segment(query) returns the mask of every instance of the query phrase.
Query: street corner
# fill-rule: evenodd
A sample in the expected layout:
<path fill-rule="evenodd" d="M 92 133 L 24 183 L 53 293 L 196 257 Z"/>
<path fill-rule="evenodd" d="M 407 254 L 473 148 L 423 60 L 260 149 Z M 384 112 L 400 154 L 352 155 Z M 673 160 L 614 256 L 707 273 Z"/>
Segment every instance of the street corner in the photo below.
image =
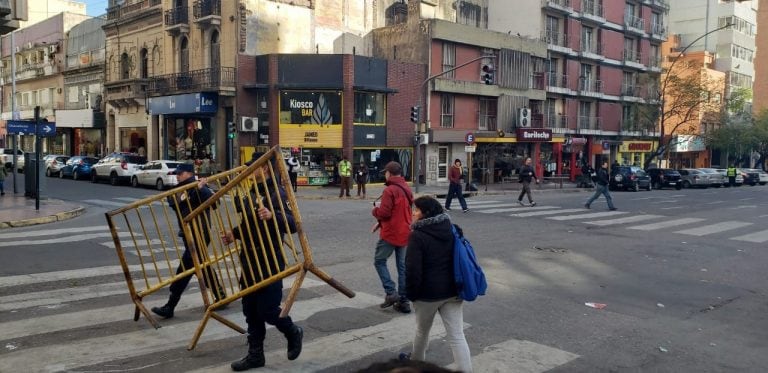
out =
<path fill-rule="evenodd" d="M 47 205 L 42 207 L 40 210 L 36 210 L 30 206 L 4 211 L 8 213 L 6 221 L 0 221 L 0 229 L 9 228 L 14 228 L 53 223 L 68 220 L 80 216 L 85 213 L 85 208 L 81 206 L 68 204 L 61 201 L 55 201 L 52 206 Z"/>

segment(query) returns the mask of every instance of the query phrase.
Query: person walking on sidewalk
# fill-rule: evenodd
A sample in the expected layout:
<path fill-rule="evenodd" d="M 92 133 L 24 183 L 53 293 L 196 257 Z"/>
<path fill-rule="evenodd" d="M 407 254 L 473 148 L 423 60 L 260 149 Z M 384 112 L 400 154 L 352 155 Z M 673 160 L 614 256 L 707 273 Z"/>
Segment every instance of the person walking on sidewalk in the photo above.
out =
<path fill-rule="evenodd" d="M 289 176 L 291 185 L 294 193 L 298 192 L 297 191 L 297 179 L 298 173 L 299 163 L 297 159 L 293 154 L 288 158 L 287 163 Z"/>
<path fill-rule="evenodd" d="M 421 361 L 425 360 L 429 341 L 429 333 L 436 314 L 439 313 L 447 334 L 445 338 L 452 352 L 454 360 L 459 370 L 466 373 L 472 373 L 471 354 L 463 330 L 463 301 L 458 296 L 454 275 L 454 237 L 450 218 L 443 210 L 438 201 L 429 196 L 421 196 L 414 201 L 412 232 L 409 237 L 406 259 L 406 286 L 408 298 L 412 300 L 416 317 L 416 327 L 412 353 L 402 357 Z"/>
<path fill-rule="evenodd" d="M 413 199 L 413 194 L 402 175 L 402 167 L 398 162 L 392 161 L 385 166 L 385 188 L 382 193 L 380 205 L 376 207 L 376 201 L 373 202 L 374 206 L 372 213 L 377 222 L 372 231 L 380 230 L 380 238 L 376 246 L 374 265 L 386 294 L 383 302 L 379 307 L 386 308 L 393 305 L 396 311 L 404 313 L 411 313 L 410 305 L 406 292 L 405 255 L 412 218 L 411 208 Z M 398 281 L 397 288 L 391 278 L 386 262 L 393 252 L 395 253 Z"/>
<path fill-rule="evenodd" d="M 364 199 L 366 198 L 366 184 L 368 179 L 369 171 L 367 166 L 365 162 L 361 162 L 355 173 L 356 182 L 358 187 L 357 190 L 357 197 Z M 362 196 L 360 195 L 362 190 Z"/>
<path fill-rule="evenodd" d="M 342 160 L 338 165 L 338 171 L 340 178 L 340 191 L 339 198 L 345 197 L 351 197 L 350 193 L 350 189 L 352 172 L 352 165 L 347 156 L 343 156 Z"/>
<path fill-rule="evenodd" d="M 535 180 L 536 184 L 539 184 L 539 180 L 536 176 L 535 171 L 532 166 L 532 160 L 530 157 L 526 158 L 525 163 L 521 168 L 519 175 L 519 182 L 522 183 L 522 189 L 520 194 L 518 198 L 518 203 L 524 207 L 523 198 L 527 193 L 527 196 L 530 206 L 535 206 L 536 204 L 533 200 L 530 185 L 533 180 Z"/>
<path fill-rule="evenodd" d="M 7 172 L 5 166 L 5 165 L 0 164 L 0 196 L 4 196 L 5 195 L 4 188 L 4 183 L 5 179 L 7 176 Z"/>
<path fill-rule="evenodd" d="M 231 231 L 224 232 L 221 237 L 224 244 L 229 245 L 237 239 L 244 246 L 239 255 L 240 262 L 243 269 L 239 284 L 244 289 L 263 281 L 265 277 L 285 270 L 284 256 L 280 254 L 280 247 L 274 247 L 276 255 L 271 254 L 271 248 L 263 246 L 271 242 L 274 246 L 283 241 L 283 235 L 296 232 L 295 220 L 288 203 L 286 191 L 278 179 L 277 191 L 269 175 L 270 169 L 267 163 L 255 170 L 256 181 L 249 193 L 236 205 L 238 212 L 249 215 L 241 220 L 240 224 Z M 284 334 L 287 341 L 287 359 L 296 360 L 302 351 L 303 339 L 303 329 L 294 323 L 290 316 L 280 317 L 283 292 L 283 280 L 278 280 L 273 283 L 242 297 L 242 309 L 247 325 L 248 352 L 244 358 L 230 364 L 233 371 L 241 371 L 265 366 L 264 342 L 266 334 L 266 324 L 274 325 L 277 330 Z M 250 165 L 265 153 L 257 152 L 246 165 Z"/>
<path fill-rule="evenodd" d="M 584 206 L 585 208 L 590 209 L 591 203 L 598 198 L 601 194 L 604 195 L 610 211 L 613 211 L 618 209 L 613 205 L 611 196 L 609 192 L 609 176 L 607 168 L 608 164 L 608 161 L 603 161 L 602 165 L 597 171 L 595 191 L 594 193 L 588 200 Z"/>
<path fill-rule="evenodd" d="M 462 190 L 461 181 L 463 173 L 462 164 L 459 159 L 455 159 L 453 166 L 449 170 L 448 174 L 449 184 L 449 188 L 445 203 L 445 210 L 450 211 L 452 199 L 456 196 L 458 199 L 462 209 L 465 213 L 469 211 Z"/>
<path fill-rule="evenodd" d="M 176 196 L 170 195 L 166 201 L 175 210 L 180 229 L 177 235 L 182 238 L 185 249 L 182 255 L 181 260 L 176 272 L 177 275 L 195 266 L 190 251 L 190 244 L 186 239 L 181 228 L 183 219 L 213 195 L 212 190 L 208 187 L 206 177 L 196 181 L 193 164 L 182 163 L 177 166 L 176 171 L 179 187 L 193 183 L 197 183 L 197 187 L 188 189 Z M 164 318 L 173 318 L 174 310 L 191 279 L 192 273 L 177 280 L 170 285 L 170 295 L 166 304 L 160 307 L 153 307 L 150 311 Z M 219 283 L 218 278 L 211 267 L 207 267 L 205 276 L 206 286 L 215 289 L 214 298 L 216 302 L 226 297 L 225 291 Z M 210 232 L 207 224 L 202 224 L 204 241 L 207 246 L 210 241 Z M 209 212 L 206 212 L 205 222 L 211 222 Z M 214 283 L 208 283 L 211 279 Z"/>

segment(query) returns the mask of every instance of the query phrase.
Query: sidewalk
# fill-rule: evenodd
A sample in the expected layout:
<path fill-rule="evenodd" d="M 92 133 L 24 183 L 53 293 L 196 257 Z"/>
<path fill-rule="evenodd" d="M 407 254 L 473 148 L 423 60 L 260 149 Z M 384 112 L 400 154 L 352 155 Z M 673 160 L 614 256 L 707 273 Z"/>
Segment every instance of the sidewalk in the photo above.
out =
<path fill-rule="evenodd" d="M 40 199 L 40 210 L 35 210 L 35 199 L 24 196 L 24 187 L 23 182 L 19 183 L 17 194 L 13 193 L 12 176 L 5 180 L 5 195 L 0 198 L 0 229 L 50 223 L 73 218 L 81 215 L 85 212 L 85 208 L 77 204 L 50 198 Z M 320 187 L 312 186 L 300 186 L 296 195 L 298 199 L 316 200 L 327 199 L 338 199 L 339 187 L 335 186 Z M 488 195 L 515 195 L 520 192 L 520 183 L 515 183 L 480 185 L 477 192 L 464 192 L 465 197 Z M 584 191 L 589 189 L 576 188 L 574 183 L 564 182 L 561 188 L 559 183 L 544 183 L 532 186 L 534 193 L 565 192 L 575 192 Z M 433 186 L 419 185 L 417 196 L 429 195 L 439 198 L 444 198 L 448 189 L 447 184 Z M 384 188 L 383 184 L 367 185 L 366 200 L 372 200 L 380 196 Z M 357 185 L 353 185 L 351 191 L 352 199 L 356 198 Z"/>

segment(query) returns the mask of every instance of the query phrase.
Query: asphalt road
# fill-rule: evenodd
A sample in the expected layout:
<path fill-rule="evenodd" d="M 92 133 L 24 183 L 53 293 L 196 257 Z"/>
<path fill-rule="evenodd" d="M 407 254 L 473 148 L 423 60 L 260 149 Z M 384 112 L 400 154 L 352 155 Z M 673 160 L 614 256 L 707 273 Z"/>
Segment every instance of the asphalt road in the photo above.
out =
<path fill-rule="evenodd" d="M 766 260 L 768 187 L 742 187 L 738 188 L 612 192 L 618 211 L 610 213 L 601 197 L 588 211 L 582 207 L 589 193 L 538 193 L 535 208 L 517 206 L 514 195 L 470 197 L 470 213 L 451 212 L 471 240 L 489 279 L 489 294 L 465 306 L 465 330 L 477 372 L 557 371 L 568 372 L 622 371 L 686 372 L 763 371 L 768 362 L 764 348 L 768 335 Z M 189 289 L 175 318 L 161 322 L 165 327 L 154 331 L 146 321 L 133 322 L 132 311 L 103 213 L 133 199 L 153 194 L 153 190 L 53 179 L 47 185 L 57 198 L 83 202 L 88 208 L 84 216 L 57 224 L 0 231 L 0 347 L 0 371 L 229 371 L 228 364 L 245 353 L 245 338 L 212 320 L 197 349 L 191 352 L 184 349 L 200 318 L 200 295 Z M 413 331 L 413 319 L 376 306 L 384 294 L 371 263 L 376 237 L 371 234 L 370 201 L 332 200 L 300 200 L 299 206 L 316 263 L 359 295 L 350 301 L 315 281 L 303 288 L 291 314 L 305 329 L 305 352 L 298 361 L 286 362 L 283 339 L 274 329 L 267 334 L 268 371 L 349 372 L 408 349 Z M 440 322 L 436 321 L 428 359 L 444 366 L 452 361 Z M 243 324 L 237 302 L 223 312 Z M 164 303 L 164 294 L 148 296 L 149 306 Z M 586 302 L 606 304 L 604 309 L 587 308 Z"/>

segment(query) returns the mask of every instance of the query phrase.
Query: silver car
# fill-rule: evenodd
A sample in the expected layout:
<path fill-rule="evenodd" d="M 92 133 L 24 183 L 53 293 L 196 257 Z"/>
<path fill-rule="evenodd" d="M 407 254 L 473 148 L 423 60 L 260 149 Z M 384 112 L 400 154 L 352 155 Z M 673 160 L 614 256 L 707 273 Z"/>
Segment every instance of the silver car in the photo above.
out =
<path fill-rule="evenodd" d="M 727 183 L 727 179 L 720 173 L 716 169 L 710 168 L 699 168 L 698 170 L 702 171 L 702 172 L 706 173 L 709 178 L 710 182 L 710 186 L 716 187 L 718 188 L 722 186 Z"/>
<path fill-rule="evenodd" d="M 697 169 L 679 169 L 678 171 L 681 176 L 681 181 L 684 188 L 698 187 L 707 188 L 710 186 L 710 180 L 708 174 L 701 171 Z"/>
<path fill-rule="evenodd" d="M 45 174 L 49 177 L 59 174 L 60 170 L 65 166 L 67 161 L 70 157 L 66 155 L 50 154 L 43 157 L 44 162 Z"/>
<path fill-rule="evenodd" d="M 727 176 L 727 169 L 721 168 L 716 168 L 715 171 L 716 171 L 722 175 L 724 180 L 723 185 L 727 187 L 730 186 L 729 179 Z M 735 180 L 735 185 L 740 187 L 743 183 L 743 177 L 738 171 Z"/>

